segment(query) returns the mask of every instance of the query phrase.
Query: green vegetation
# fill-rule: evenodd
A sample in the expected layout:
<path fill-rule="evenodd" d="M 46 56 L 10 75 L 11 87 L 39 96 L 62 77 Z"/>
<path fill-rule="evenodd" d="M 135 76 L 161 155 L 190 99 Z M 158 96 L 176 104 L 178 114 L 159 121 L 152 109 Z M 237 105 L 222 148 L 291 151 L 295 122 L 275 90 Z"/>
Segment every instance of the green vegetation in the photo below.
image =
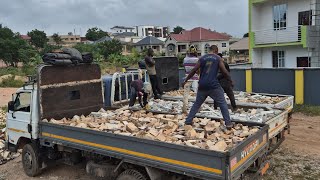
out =
<path fill-rule="evenodd" d="M 295 112 L 299 112 L 309 116 L 320 116 L 320 106 L 304 105 L 296 105 L 295 104 L 294 109 L 293 111 Z"/>
<path fill-rule="evenodd" d="M 44 47 L 47 43 L 49 41 L 47 37 L 45 32 L 43 31 L 42 31 L 35 29 L 36 30 L 32 30 L 32 31 L 27 33 L 30 38 L 31 36 L 31 44 L 38 48 L 44 48 Z"/>
<path fill-rule="evenodd" d="M 176 26 L 173 30 L 174 35 L 175 34 L 179 34 L 184 30 L 186 30 L 180 26 Z"/>
<path fill-rule="evenodd" d="M 7 78 L 2 80 L 1 84 L 0 82 L 0 87 L 18 87 L 16 88 L 23 86 L 23 85 L 25 82 L 21 80 L 17 79 L 16 80 L 14 76 L 11 76 Z"/>
<path fill-rule="evenodd" d="M 103 37 L 108 36 L 108 33 L 103 31 L 103 30 L 96 28 L 98 27 L 94 27 L 89 29 L 88 30 L 85 36 L 86 36 L 87 40 L 94 41 L 95 41 L 102 38 Z"/>

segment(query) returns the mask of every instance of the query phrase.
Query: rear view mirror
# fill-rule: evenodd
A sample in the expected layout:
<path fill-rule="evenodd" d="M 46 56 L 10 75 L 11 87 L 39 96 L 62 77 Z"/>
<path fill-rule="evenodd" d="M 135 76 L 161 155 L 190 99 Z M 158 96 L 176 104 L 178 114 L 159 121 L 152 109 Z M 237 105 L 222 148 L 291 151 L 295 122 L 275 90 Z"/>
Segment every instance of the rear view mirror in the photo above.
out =
<path fill-rule="evenodd" d="M 14 101 L 9 101 L 8 104 L 8 113 L 10 111 L 14 111 Z"/>

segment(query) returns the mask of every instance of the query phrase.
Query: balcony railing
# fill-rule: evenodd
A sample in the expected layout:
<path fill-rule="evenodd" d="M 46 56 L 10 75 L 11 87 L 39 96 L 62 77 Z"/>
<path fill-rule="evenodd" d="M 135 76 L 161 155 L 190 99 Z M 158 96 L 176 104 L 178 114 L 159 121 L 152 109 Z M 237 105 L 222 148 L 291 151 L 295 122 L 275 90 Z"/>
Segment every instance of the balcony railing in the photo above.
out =
<path fill-rule="evenodd" d="M 301 31 L 302 26 L 296 26 L 294 27 L 288 27 L 277 30 L 277 29 L 260 30 L 254 31 L 255 46 L 256 45 L 261 45 L 274 44 L 293 43 L 300 43 L 302 38 Z"/>

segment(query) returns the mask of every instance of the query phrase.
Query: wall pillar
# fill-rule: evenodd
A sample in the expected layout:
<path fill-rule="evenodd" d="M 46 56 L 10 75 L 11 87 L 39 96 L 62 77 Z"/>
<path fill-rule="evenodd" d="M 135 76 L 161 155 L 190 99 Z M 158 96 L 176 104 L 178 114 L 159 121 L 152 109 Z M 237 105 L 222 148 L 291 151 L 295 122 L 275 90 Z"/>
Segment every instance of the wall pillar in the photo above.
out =
<path fill-rule="evenodd" d="M 303 69 L 298 69 L 296 70 L 295 71 L 295 103 L 298 104 L 304 104 L 304 73 Z"/>
<path fill-rule="evenodd" d="M 246 92 L 251 93 L 252 91 L 252 70 L 251 69 L 247 69 L 246 72 Z"/>

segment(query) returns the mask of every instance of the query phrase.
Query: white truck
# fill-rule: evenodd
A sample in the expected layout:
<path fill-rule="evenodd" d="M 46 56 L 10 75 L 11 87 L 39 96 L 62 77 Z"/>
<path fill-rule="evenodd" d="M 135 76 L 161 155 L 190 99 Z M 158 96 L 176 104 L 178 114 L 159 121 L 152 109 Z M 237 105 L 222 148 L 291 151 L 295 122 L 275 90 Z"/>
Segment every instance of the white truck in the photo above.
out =
<path fill-rule="evenodd" d="M 22 162 L 25 173 L 29 176 L 36 176 L 49 164 L 58 160 L 73 165 L 85 159 L 87 163 L 86 169 L 88 173 L 101 177 L 109 177 L 109 179 L 126 180 L 136 180 L 189 179 L 238 179 L 250 168 L 256 170 L 256 174 L 263 174 L 269 166 L 265 161 L 268 145 L 268 125 L 244 122 L 243 124 L 249 126 L 260 126 L 260 130 L 226 152 L 221 152 L 184 146 L 180 145 L 105 132 L 82 128 L 50 123 L 41 120 L 54 118 L 55 119 L 70 118 L 76 115 L 88 115 L 99 110 L 103 105 L 103 98 L 100 68 L 95 63 L 75 66 L 59 66 L 41 65 L 38 69 L 37 78 L 29 81 L 26 85 L 19 89 L 8 104 L 6 142 L 6 146 L 11 152 L 22 148 Z"/>

